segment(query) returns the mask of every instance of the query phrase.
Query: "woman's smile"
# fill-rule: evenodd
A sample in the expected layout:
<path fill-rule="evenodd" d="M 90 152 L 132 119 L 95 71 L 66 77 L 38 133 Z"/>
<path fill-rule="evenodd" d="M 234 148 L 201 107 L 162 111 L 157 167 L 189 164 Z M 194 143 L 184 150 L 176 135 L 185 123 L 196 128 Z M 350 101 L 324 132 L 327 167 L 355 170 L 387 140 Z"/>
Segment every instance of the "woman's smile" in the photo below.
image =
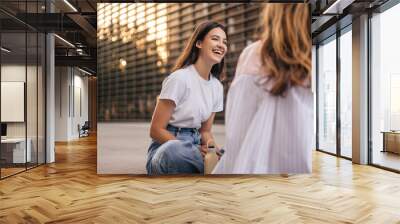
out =
<path fill-rule="evenodd" d="M 222 57 L 224 56 L 225 52 L 225 50 L 221 49 L 216 48 L 218 49 L 213 49 L 212 51 L 213 53 L 218 55 Z"/>

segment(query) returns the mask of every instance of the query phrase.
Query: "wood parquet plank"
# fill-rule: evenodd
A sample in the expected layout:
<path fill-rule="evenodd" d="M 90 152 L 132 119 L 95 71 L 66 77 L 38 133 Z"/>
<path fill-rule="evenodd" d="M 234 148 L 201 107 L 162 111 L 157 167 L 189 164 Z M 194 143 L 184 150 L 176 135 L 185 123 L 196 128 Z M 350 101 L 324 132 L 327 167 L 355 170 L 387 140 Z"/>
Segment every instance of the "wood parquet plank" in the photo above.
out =
<path fill-rule="evenodd" d="M 96 140 L 94 136 L 67 143 L 57 143 L 56 148 L 56 163 L 40 167 L 0 181 L 0 223 L 173 223 L 383 223 L 400 223 L 400 175 L 368 166 L 355 165 L 348 161 L 317 152 L 313 156 L 313 173 L 309 175 L 292 175 L 287 177 L 278 175 L 188 176 L 151 177 L 123 175 L 96 175 Z"/>

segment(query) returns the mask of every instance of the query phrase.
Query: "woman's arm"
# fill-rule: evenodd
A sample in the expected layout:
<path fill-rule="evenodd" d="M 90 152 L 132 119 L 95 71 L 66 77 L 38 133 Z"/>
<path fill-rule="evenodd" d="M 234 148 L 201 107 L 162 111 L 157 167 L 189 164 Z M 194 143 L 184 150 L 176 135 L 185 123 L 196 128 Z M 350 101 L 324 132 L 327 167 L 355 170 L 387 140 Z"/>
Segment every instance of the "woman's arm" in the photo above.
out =
<path fill-rule="evenodd" d="M 150 130 L 150 137 L 152 138 L 159 143 L 162 144 L 167 141 L 176 139 L 175 136 L 170 133 L 166 128 L 171 117 L 174 109 L 175 105 L 174 101 L 165 99 L 160 99 L 158 101 L 152 118 Z"/>
<path fill-rule="evenodd" d="M 212 113 L 209 119 L 202 123 L 202 125 L 199 131 L 200 131 L 201 137 L 201 145 L 202 143 L 201 150 L 203 157 L 207 152 L 207 145 L 209 146 L 211 145 L 217 147 L 213 136 L 211 132 L 211 130 L 215 115 L 215 113 Z"/>

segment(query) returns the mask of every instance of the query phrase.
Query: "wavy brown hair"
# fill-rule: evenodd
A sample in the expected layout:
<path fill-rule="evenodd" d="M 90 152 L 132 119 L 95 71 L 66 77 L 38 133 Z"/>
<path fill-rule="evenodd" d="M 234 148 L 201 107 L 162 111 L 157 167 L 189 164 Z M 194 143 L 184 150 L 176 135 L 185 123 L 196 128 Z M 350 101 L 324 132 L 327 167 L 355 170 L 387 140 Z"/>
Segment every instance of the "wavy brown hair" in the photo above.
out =
<path fill-rule="evenodd" d="M 211 21 L 205 21 L 197 26 L 188 41 L 182 53 L 178 58 L 176 63 L 172 70 L 172 72 L 195 63 L 199 57 L 200 49 L 196 47 L 197 41 L 203 41 L 205 37 L 212 29 L 216 28 L 220 28 L 227 34 L 225 26 L 219 23 Z M 211 74 L 219 80 L 223 74 L 224 70 L 224 57 L 220 63 L 213 65 L 211 69 Z"/>
<path fill-rule="evenodd" d="M 273 84 L 267 89 L 274 95 L 279 95 L 283 96 L 290 86 L 302 86 L 310 89 L 311 79 L 311 40 L 310 27 L 311 21 L 309 8 L 308 4 L 298 3 L 294 4 L 280 3 L 267 3 L 263 10 L 262 27 L 263 31 L 260 39 L 262 43 L 261 52 L 261 62 Z"/>

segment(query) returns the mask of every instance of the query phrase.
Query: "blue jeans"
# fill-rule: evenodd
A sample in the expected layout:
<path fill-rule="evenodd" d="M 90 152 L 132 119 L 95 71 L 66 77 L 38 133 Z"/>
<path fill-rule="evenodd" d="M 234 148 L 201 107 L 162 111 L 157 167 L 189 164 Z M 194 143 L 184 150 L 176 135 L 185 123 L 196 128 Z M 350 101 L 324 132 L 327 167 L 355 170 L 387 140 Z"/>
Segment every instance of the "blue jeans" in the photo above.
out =
<path fill-rule="evenodd" d="M 204 173 L 204 165 L 203 158 L 199 149 L 201 140 L 200 132 L 194 128 L 179 128 L 169 125 L 168 125 L 166 129 L 178 139 L 176 140 L 170 140 L 162 144 L 158 144 L 154 139 L 148 149 L 146 168 L 149 175 L 170 174 L 183 174 Z"/>

